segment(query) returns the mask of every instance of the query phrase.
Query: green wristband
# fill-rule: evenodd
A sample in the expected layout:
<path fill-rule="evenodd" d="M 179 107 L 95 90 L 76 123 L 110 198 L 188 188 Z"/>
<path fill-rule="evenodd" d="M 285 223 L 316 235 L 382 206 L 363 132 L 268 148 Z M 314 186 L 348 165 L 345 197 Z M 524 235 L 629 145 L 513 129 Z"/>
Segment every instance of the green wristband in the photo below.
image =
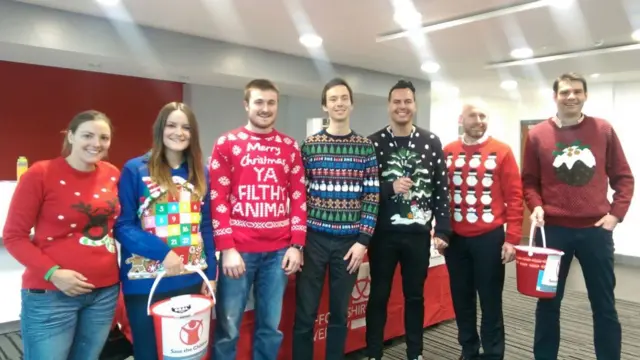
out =
<path fill-rule="evenodd" d="M 53 274 L 56 270 L 60 268 L 60 266 L 56 265 L 54 266 L 48 270 L 44 277 L 44 278 L 46 281 L 50 281 L 50 279 Z"/>

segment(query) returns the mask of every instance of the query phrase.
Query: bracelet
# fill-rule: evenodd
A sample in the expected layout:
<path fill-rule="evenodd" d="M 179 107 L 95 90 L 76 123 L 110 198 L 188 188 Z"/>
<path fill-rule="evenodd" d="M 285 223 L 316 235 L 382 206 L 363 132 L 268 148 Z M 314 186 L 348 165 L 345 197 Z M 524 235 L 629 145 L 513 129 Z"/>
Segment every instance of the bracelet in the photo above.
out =
<path fill-rule="evenodd" d="M 44 278 L 46 281 L 50 281 L 50 279 L 53 274 L 56 270 L 60 268 L 60 266 L 56 265 L 54 266 L 48 270 L 44 277 Z"/>

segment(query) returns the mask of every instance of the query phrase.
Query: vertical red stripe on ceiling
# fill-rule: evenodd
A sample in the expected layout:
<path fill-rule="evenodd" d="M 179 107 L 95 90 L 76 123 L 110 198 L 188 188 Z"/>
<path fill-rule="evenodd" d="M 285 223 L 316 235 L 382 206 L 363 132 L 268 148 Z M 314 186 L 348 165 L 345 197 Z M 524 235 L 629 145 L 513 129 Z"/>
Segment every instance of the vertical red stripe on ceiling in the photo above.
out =
<path fill-rule="evenodd" d="M 82 111 L 92 109 L 104 112 L 112 121 L 115 129 L 108 160 L 120 168 L 127 160 L 148 150 L 151 145 L 151 127 L 161 107 L 170 101 L 183 101 L 183 85 L 180 83 L 34 65 L 0 61 L 0 180 L 16 180 L 16 161 L 19 156 L 26 156 L 31 164 L 39 160 L 53 158 L 59 155 L 63 138 L 60 132 L 64 130 L 74 115 Z"/>

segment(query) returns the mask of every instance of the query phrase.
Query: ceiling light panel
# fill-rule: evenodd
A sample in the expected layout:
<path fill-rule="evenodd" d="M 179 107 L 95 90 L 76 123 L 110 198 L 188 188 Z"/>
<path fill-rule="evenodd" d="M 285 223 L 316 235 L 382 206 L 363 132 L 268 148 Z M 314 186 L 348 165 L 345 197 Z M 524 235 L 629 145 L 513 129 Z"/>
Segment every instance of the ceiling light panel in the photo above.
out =
<path fill-rule="evenodd" d="M 406 28 L 401 31 L 396 31 L 383 34 L 376 38 L 376 42 L 381 42 L 388 41 L 410 36 L 416 31 L 424 33 L 428 33 L 477 22 L 526 11 L 549 6 L 556 0 L 531 0 L 517 5 L 495 8 L 482 13 L 462 17 L 441 22 L 424 25 L 421 28 L 408 30 Z"/>

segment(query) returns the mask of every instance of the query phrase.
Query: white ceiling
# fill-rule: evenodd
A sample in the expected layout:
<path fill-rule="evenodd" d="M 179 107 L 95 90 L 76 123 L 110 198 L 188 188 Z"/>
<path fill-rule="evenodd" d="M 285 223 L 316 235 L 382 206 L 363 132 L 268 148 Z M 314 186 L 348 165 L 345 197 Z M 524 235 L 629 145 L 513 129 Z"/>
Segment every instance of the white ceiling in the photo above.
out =
<path fill-rule="evenodd" d="M 102 17 L 112 16 L 157 28 L 307 57 L 314 56 L 297 41 L 301 33 L 314 31 L 324 39 L 323 50 L 328 58 L 336 63 L 407 76 L 427 78 L 481 91 L 497 89 L 501 80 L 515 79 L 522 83 L 548 83 L 558 74 L 569 71 L 577 71 L 585 74 L 602 73 L 598 81 L 640 79 L 640 50 L 588 56 L 496 70 L 484 68 L 488 63 L 512 60 L 509 53 L 515 47 L 531 47 L 536 56 L 540 56 L 633 43 L 631 32 L 640 27 L 640 0 L 577 0 L 568 8 L 543 7 L 424 34 L 426 49 L 419 53 L 407 38 L 376 42 L 376 38 L 382 34 L 400 30 L 393 18 L 392 0 L 122 0 L 126 12 L 112 12 L 91 0 L 20 0 L 22 2 Z M 436 23 L 484 12 L 493 8 L 520 4 L 529 0 L 413 0 L 414 6 L 422 15 L 423 23 Z M 421 58 L 436 60 L 441 66 L 439 73 L 428 75 L 420 70 Z"/>

